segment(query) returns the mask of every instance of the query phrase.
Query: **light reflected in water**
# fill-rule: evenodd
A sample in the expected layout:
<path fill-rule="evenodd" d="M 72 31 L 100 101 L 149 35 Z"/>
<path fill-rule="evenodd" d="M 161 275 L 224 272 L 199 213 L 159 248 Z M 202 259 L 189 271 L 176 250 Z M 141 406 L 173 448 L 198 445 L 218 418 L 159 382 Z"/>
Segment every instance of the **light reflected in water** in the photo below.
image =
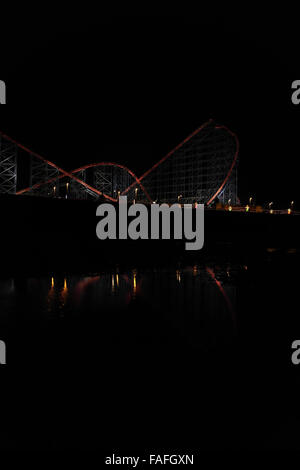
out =
<path fill-rule="evenodd" d="M 65 307 L 67 301 L 68 295 L 67 279 L 65 278 L 64 277 L 64 282 L 63 287 L 60 294 L 61 307 Z"/>
<path fill-rule="evenodd" d="M 135 269 L 133 272 L 133 296 L 134 300 L 136 298 L 137 288 L 137 273 Z"/>
<path fill-rule="evenodd" d="M 56 318 L 63 322 L 65 317 L 72 318 L 96 318 L 104 320 L 102 331 L 126 330 L 127 324 L 135 317 L 135 310 L 143 328 L 143 334 L 163 335 L 165 331 L 192 337 L 195 342 L 204 340 L 206 330 L 213 331 L 220 329 L 219 335 L 235 335 L 235 308 L 236 288 L 233 276 L 227 277 L 227 268 L 206 268 L 194 265 L 189 267 L 158 269 L 133 269 L 129 271 L 108 272 L 87 276 L 69 275 L 64 277 L 56 276 L 45 278 L 31 278 L 22 280 L 22 290 L 15 289 L 14 297 L 22 296 L 22 305 L 27 312 L 34 311 L 42 321 L 48 321 Z M 0 281 L 0 292 L 5 292 L 3 281 Z M 0 308 L 6 306 L 0 297 Z M 10 309 L 15 308 L 12 301 Z M 131 331 L 137 327 L 133 324 Z M 243 265 L 240 269 L 245 273 Z"/>
<path fill-rule="evenodd" d="M 53 276 L 51 279 L 51 284 L 50 288 L 48 292 L 47 299 L 47 308 L 48 312 L 51 312 L 53 308 L 53 304 L 55 295 L 55 281 Z"/>
<path fill-rule="evenodd" d="M 115 285 L 114 274 L 112 274 L 111 281 L 112 292 L 115 292 Z"/>

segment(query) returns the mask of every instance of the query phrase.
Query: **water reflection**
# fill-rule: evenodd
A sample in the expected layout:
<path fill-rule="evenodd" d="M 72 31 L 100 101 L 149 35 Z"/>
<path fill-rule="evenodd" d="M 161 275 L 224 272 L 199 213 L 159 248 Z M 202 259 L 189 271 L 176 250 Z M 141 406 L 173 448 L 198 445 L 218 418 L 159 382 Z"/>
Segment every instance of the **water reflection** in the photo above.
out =
<path fill-rule="evenodd" d="M 136 279 L 137 273 L 135 269 L 133 272 L 133 296 L 132 296 L 134 300 L 136 298 L 137 288 L 137 277 Z"/>
<path fill-rule="evenodd" d="M 221 336 L 229 338 L 235 335 L 236 321 L 235 305 L 237 286 L 233 272 L 244 271 L 244 266 L 232 267 L 204 267 L 194 265 L 189 267 L 158 269 L 135 269 L 123 272 L 118 269 L 112 272 L 106 272 L 85 276 L 74 275 L 62 277 L 54 275 L 50 277 L 25 279 L 13 289 L 7 286 L 15 286 L 14 279 L 0 282 L 0 301 L 1 311 L 17 311 L 21 302 L 26 312 L 34 312 L 38 321 L 47 322 L 56 318 L 63 322 L 65 318 L 91 319 L 96 318 L 102 322 L 102 332 L 109 334 L 134 334 L 138 336 L 158 337 L 168 335 L 175 337 L 182 337 L 196 344 L 208 343 L 209 339 Z M 15 299 L 15 303 L 7 303 L 9 296 Z"/>
<path fill-rule="evenodd" d="M 114 294 L 115 290 L 114 275 L 115 274 L 112 274 L 112 283 L 111 288 L 112 286 L 112 291 Z"/>
<path fill-rule="evenodd" d="M 64 284 L 60 294 L 60 299 L 61 303 L 60 304 L 61 308 L 65 307 L 67 301 L 68 295 L 67 279 L 65 277 L 64 282 Z"/>
<path fill-rule="evenodd" d="M 234 306 L 231 300 L 223 286 L 221 282 L 217 279 L 213 269 L 207 267 L 206 270 L 213 280 L 218 288 L 224 299 L 227 305 L 228 309 L 231 314 L 233 320 L 233 324 L 235 328 L 236 326 L 236 314 Z M 231 276 L 227 267 L 226 273 L 229 278 Z"/>

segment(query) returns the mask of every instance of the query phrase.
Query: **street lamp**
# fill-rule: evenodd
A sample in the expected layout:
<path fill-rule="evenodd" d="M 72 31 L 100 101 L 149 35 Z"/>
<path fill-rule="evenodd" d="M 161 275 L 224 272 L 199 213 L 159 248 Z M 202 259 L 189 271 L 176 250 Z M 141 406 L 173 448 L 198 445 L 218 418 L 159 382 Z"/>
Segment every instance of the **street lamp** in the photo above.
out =
<path fill-rule="evenodd" d="M 249 205 L 251 206 L 253 198 L 251 196 L 249 199 Z"/>
<path fill-rule="evenodd" d="M 55 197 L 56 194 L 56 186 L 53 187 L 53 193 Z"/>
<path fill-rule="evenodd" d="M 68 192 L 69 186 L 69 182 L 67 182 L 66 185 L 66 200 L 68 197 Z"/>
<path fill-rule="evenodd" d="M 178 203 L 181 198 L 182 198 L 182 194 L 180 195 L 178 195 L 177 200 L 178 198 Z"/>

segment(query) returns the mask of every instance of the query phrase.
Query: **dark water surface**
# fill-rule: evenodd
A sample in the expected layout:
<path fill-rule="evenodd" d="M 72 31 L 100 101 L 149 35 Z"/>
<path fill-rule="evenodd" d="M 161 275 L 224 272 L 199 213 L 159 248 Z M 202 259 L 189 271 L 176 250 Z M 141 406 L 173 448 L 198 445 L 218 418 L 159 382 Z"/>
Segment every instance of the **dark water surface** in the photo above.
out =
<path fill-rule="evenodd" d="M 270 247 L 260 259 L 180 265 L 169 267 L 121 267 L 92 273 L 57 275 L 53 273 L 42 277 L 15 277 L 0 280 L 0 337 L 7 342 L 7 371 L 12 381 L 9 399 L 12 407 L 7 431 L 1 440 L 4 448 L 58 448 L 109 449 L 168 448 L 198 449 L 298 447 L 299 414 L 297 410 L 298 374 L 290 360 L 292 340 L 300 338 L 300 327 L 298 303 L 298 275 L 299 253 L 292 249 L 281 252 Z"/>

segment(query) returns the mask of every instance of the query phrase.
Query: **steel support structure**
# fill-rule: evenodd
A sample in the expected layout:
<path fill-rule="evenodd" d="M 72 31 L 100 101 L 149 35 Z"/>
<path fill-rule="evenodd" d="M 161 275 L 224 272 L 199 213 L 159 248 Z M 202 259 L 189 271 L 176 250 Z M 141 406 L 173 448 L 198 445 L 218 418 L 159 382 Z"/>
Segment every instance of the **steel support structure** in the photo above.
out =
<path fill-rule="evenodd" d="M 152 170 L 141 180 L 152 199 L 160 203 L 173 203 L 177 202 L 191 204 L 196 203 L 206 203 L 216 194 L 229 173 L 236 151 L 236 143 L 234 137 L 224 128 L 218 128 L 211 122 L 200 132 L 189 139 L 166 159 Z M 215 198 L 221 200 L 227 197 L 232 199 L 232 204 L 236 204 L 237 198 L 236 189 L 236 167 L 235 165 L 223 189 Z"/>
<path fill-rule="evenodd" d="M 34 187 L 35 185 L 40 184 L 39 187 L 28 192 L 29 195 L 36 195 L 44 197 L 55 197 L 59 196 L 59 190 L 60 182 L 59 177 L 60 173 L 58 169 L 49 165 L 47 162 L 40 159 L 31 154 L 30 157 L 30 187 Z"/>
<path fill-rule="evenodd" d="M 18 146 L 8 140 L 0 134 L 0 194 L 16 194 L 17 184 L 17 162 Z"/>
<path fill-rule="evenodd" d="M 239 205 L 240 203 L 238 196 L 238 165 L 236 164 L 232 172 L 231 176 L 225 186 L 222 192 L 219 194 L 218 199 L 223 205 L 229 204 L 232 205 Z"/>
<path fill-rule="evenodd" d="M 116 199 L 133 181 L 132 176 L 128 173 L 126 169 L 111 165 L 104 165 L 102 166 L 97 166 L 93 168 L 93 186 L 100 191 Z"/>
<path fill-rule="evenodd" d="M 68 198 L 73 199 L 77 199 L 84 200 L 88 199 L 90 195 L 84 187 L 79 183 L 75 180 L 70 180 L 69 185 Z M 77 177 L 83 181 L 86 182 L 86 170 L 82 170 L 76 174 Z"/>
<path fill-rule="evenodd" d="M 128 201 L 153 202 L 172 204 L 177 202 L 189 204 L 200 203 L 210 205 L 218 201 L 226 204 L 229 200 L 232 205 L 238 204 L 237 189 L 237 165 L 239 145 L 236 135 L 224 126 L 218 126 L 211 120 L 197 129 L 163 158 L 156 163 L 139 178 L 129 169 L 123 165 L 112 162 L 103 162 L 85 165 L 72 172 L 68 172 L 14 141 L 0 132 L 0 193 L 16 193 L 17 180 L 17 151 L 18 147 L 30 156 L 30 186 L 17 191 L 17 194 L 34 194 L 47 197 L 66 197 L 72 199 L 83 199 L 104 197 L 108 200 L 117 202 L 119 195 L 127 195 Z"/>

